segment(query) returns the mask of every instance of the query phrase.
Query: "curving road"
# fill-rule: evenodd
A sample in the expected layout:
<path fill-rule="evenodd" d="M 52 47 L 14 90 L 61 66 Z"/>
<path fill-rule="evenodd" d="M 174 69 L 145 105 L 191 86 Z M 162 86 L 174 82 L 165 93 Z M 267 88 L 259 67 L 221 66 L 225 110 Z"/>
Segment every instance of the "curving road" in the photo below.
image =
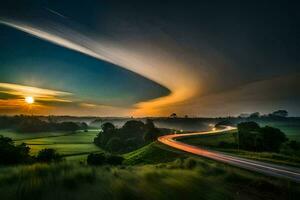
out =
<path fill-rule="evenodd" d="M 217 151 L 209 150 L 191 145 L 178 141 L 176 139 L 194 135 L 212 134 L 219 133 L 227 131 L 237 129 L 233 127 L 226 127 L 225 129 L 219 130 L 210 131 L 193 133 L 185 134 L 175 134 L 162 136 L 158 138 L 158 141 L 164 144 L 177 149 L 190 153 L 200 156 L 208 158 L 228 164 L 245 169 L 257 172 L 266 175 L 276 177 L 285 178 L 300 183 L 300 169 L 292 167 L 284 166 L 248 159 L 238 157 L 219 152 Z"/>

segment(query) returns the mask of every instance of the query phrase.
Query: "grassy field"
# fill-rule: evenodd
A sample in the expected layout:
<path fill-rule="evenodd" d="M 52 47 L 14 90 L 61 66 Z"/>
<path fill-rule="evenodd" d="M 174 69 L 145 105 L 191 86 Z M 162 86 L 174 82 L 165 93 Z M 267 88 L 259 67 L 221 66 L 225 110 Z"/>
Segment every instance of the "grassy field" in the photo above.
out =
<path fill-rule="evenodd" d="M 192 158 L 183 153 L 178 153 L 160 144 L 154 143 L 125 156 L 129 164 L 142 164 L 140 165 L 125 165 L 117 167 L 108 166 L 98 167 L 91 167 L 84 164 L 80 164 L 65 162 L 58 164 L 46 165 L 48 164 L 37 164 L 25 166 L 5 167 L 0 167 L 0 188 L 1 198 L 6 199 L 39 200 L 50 199 L 62 200 L 97 199 L 143 199 L 147 200 L 154 199 L 162 200 L 173 199 L 255 199 L 297 199 L 300 194 L 300 185 L 285 180 L 266 177 L 215 162 L 210 160 L 199 158 Z"/>
<path fill-rule="evenodd" d="M 78 131 L 76 133 L 60 132 L 52 132 L 30 133 L 18 133 L 13 131 L 7 130 L 1 130 L 0 135 L 12 138 L 16 144 L 25 143 L 32 149 L 30 151 L 31 155 L 35 155 L 42 149 L 47 148 L 51 148 L 55 149 L 69 160 L 85 160 L 88 153 L 93 152 L 98 152 L 103 151 L 99 148 L 93 144 L 93 140 L 99 131 L 97 130 L 89 130 L 88 132 Z"/>
<path fill-rule="evenodd" d="M 211 147 L 218 147 L 219 143 L 222 142 L 235 143 L 236 141 L 235 136 L 234 136 L 236 132 L 234 129 L 233 131 L 229 131 L 225 133 L 220 133 L 204 135 L 200 135 L 192 136 L 180 139 L 180 140 L 190 144 L 197 145 L 199 145 Z"/>
<path fill-rule="evenodd" d="M 152 143 L 134 151 L 123 155 L 125 159 L 125 160 L 124 164 L 129 165 L 135 165 L 150 164 L 154 164 L 174 161 L 175 159 L 180 158 L 186 158 L 187 154 L 181 151 L 176 150 L 172 148 L 170 148 L 164 145 L 157 142 L 153 143 Z"/>
<path fill-rule="evenodd" d="M 31 139 L 38 138 L 51 137 L 55 137 L 65 135 L 67 135 L 71 133 L 63 132 L 48 132 L 30 133 L 19 133 L 15 131 L 11 130 L 0 130 L 0 135 L 11 138 L 16 141 L 21 140 Z"/>

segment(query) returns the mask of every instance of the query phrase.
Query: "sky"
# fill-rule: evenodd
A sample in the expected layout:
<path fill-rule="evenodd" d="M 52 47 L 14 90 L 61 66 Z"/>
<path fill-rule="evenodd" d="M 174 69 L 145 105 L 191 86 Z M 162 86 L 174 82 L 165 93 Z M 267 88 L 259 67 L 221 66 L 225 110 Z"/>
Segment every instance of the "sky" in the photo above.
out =
<path fill-rule="evenodd" d="M 236 115 L 258 111 L 262 113 L 267 113 L 280 109 L 287 109 L 291 116 L 300 116 L 300 60 L 299 56 L 300 48 L 300 5 L 292 1 L 170 1 L 96 1 L 89 0 L 81 1 L 1 0 L 0 12 L 0 114 L 82 115 L 101 116 L 167 116 L 174 112 L 180 115 L 211 117 Z M 29 105 L 23 100 L 28 96 L 34 97 L 35 102 Z"/>

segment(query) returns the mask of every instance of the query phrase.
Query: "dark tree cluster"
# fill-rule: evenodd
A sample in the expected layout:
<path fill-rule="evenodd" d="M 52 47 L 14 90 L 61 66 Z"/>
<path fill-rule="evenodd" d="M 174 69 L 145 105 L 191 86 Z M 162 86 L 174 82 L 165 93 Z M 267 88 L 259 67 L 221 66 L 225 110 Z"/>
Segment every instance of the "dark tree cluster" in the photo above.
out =
<path fill-rule="evenodd" d="M 15 130 L 19 132 L 37 132 L 58 131 L 68 131 L 73 132 L 81 129 L 82 130 L 87 131 L 88 127 L 89 126 L 85 123 L 65 122 L 58 123 L 60 122 L 55 122 L 52 120 L 42 120 L 38 117 L 32 116 L 25 116 L 21 115 L 19 116 L 15 116 L 11 117 L 5 116 L 0 116 L 0 129 L 11 129 Z"/>
<path fill-rule="evenodd" d="M 94 140 L 94 143 L 100 147 L 110 152 L 116 153 L 127 152 L 134 150 L 148 143 L 155 141 L 160 134 L 159 129 L 155 127 L 155 126 L 151 120 L 147 119 L 146 124 L 141 121 L 132 120 L 128 121 L 120 128 L 116 128 L 113 124 L 108 122 L 103 124 L 101 127 L 102 130 L 100 132 Z"/>
<path fill-rule="evenodd" d="M 289 141 L 288 141 L 283 144 L 280 150 L 281 153 L 288 155 L 296 156 L 300 157 L 300 142 L 293 140 Z"/>
<path fill-rule="evenodd" d="M 288 116 L 288 111 L 284 110 L 279 110 L 275 111 L 273 113 L 269 114 L 270 117 L 277 118 L 284 118 Z"/>
<path fill-rule="evenodd" d="M 43 149 L 39 151 L 37 157 L 36 155 L 36 160 L 39 162 L 43 162 L 47 163 L 52 162 L 58 162 L 62 160 L 62 156 L 58 153 L 57 153 L 55 149 L 48 148 L 44 148 L 46 149 Z"/>
<path fill-rule="evenodd" d="M 279 152 L 281 145 L 288 140 L 284 133 L 279 129 L 275 128 L 269 126 L 261 127 L 255 122 L 245 122 L 238 124 L 238 139 L 240 148 L 242 149 L 254 151 L 262 151 Z"/>
<path fill-rule="evenodd" d="M 37 156 L 30 156 L 30 148 L 24 143 L 23 143 L 19 145 L 15 145 L 12 139 L 7 137 L 2 137 L 4 136 L 0 135 L 0 166 L 3 165 L 8 165 L 21 164 L 37 162 L 57 162 L 62 160 L 62 156 L 55 151 L 57 150 L 51 149 L 43 149 L 39 151 Z"/>
<path fill-rule="evenodd" d="M 25 143 L 23 143 L 19 145 L 15 145 L 11 138 L 5 137 L 4 138 L 1 134 L 0 136 L 0 165 L 7 165 L 23 163 L 28 163 L 32 161 L 34 159 L 29 155 L 30 149 Z"/>

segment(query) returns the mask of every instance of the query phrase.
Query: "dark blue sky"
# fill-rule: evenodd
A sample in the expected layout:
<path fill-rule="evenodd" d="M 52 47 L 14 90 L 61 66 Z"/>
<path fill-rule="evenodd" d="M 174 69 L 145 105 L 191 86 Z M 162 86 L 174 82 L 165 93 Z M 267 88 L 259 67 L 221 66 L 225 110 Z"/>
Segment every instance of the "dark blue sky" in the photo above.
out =
<path fill-rule="evenodd" d="M 292 115 L 299 115 L 300 85 L 300 36 L 300 25 L 299 3 L 292 1 L 183 1 L 131 1 L 127 2 L 115 1 L 34 1 L 3 1 L 0 10 L 2 25 L 0 25 L 0 83 L 18 84 L 19 86 L 2 86 L 5 91 L 2 95 L 2 100 L 11 94 L 20 99 L 20 85 L 71 93 L 71 96 L 54 95 L 56 100 L 67 100 L 72 102 L 62 104 L 56 109 L 71 108 L 63 111 L 72 114 L 114 115 L 167 115 L 173 112 L 201 116 L 213 116 L 236 115 L 240 113 L 258 111 L 266 113 L 279 109 L 288 109 Z M 50 98 L 46 99 L 39 94 L 35 94 L 42 104 L 50 104 Z M 93 109 L 79 106 L 83 104 L 100 106 Z M 105 113 L 101 106 L 108 106 Z M 11 108 L 17 113 L 18 109 Z"/>

